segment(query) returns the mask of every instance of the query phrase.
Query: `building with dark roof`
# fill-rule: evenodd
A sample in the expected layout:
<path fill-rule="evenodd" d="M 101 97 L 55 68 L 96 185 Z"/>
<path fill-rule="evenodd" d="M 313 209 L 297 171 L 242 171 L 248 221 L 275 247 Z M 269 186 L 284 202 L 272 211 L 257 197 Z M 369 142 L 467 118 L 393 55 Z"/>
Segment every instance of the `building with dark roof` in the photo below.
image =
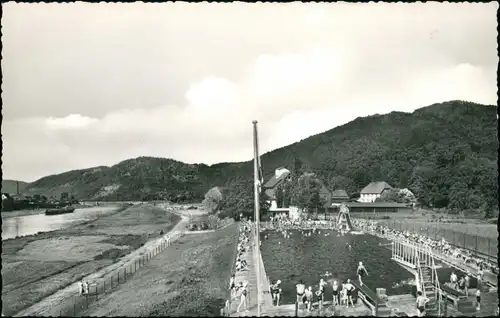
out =
<path fill-rule="evenodd" d="M 372 182 L 366 186 L 366 187 L 361 190 L 360 195 L 359 202 L 363 202 L 367 203 L 371 202 L 375 202 L 375 200 L 381 196 L 383 192 L 393 188 L 386 182 L 384 181 L 379 181 L 377 182 Z"/>
<path fill-rule="evenodd" d="M 338 189 L 332 192 L 331 199 L 332 203 L 339 203 L 348 202 L 350 198 L 349 197 L 346 191 L 342 189 Z"/>

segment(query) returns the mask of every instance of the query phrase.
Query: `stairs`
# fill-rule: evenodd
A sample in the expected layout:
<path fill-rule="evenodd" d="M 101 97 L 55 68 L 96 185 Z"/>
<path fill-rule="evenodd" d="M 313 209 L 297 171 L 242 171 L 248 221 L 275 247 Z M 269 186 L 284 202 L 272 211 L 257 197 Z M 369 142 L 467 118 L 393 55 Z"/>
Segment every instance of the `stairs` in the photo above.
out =
<path fill-rule="evenodd" d="M 422 275 L 421 279 L 422 281 L 423 290 L 425 291 L 425 296 L 430 299 L 426 306 L 426 316 L 430 316 L 437 317 L 439 312 L 437 297 L 438 297 L 436 289 L 432 281 L 432 269 L 424 262 L 420 262 L 420 267 Z"/>

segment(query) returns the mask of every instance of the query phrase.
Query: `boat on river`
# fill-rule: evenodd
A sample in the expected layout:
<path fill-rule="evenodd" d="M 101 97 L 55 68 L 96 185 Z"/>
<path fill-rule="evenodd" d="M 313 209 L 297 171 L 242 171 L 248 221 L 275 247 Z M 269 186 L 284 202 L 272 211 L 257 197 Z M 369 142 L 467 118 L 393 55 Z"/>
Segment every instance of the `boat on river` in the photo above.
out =
<path fill-rule="evenodd" d="M 75 208 L 70 206 L 69 207 L 57 208 L 52 209 L 48 209 L 45 211 L 45 215 L 57 215 L 62 214 L 71 213 L 75 211 Z"/>

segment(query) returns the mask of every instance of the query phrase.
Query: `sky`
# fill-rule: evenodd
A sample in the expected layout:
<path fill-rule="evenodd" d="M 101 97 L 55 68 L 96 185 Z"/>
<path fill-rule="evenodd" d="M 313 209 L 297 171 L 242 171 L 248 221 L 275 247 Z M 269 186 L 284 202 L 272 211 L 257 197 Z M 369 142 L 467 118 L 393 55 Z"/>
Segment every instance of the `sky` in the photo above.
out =
<path fill-rule="evenodd" d="M 44 176 L 76 169 L 115 164 L 123 160 L 143 156 L 166 157 L 189 163 L 213 164 L 219 162 L 245 161 L 253 158 L 252 120 L 258 120 L 260 149 L 262 153 L 293 143 L 364 116 L 400 111 L 410 112 L 430 104 L 457 99 L 497 105 L 497 3 L 456 3 L 374 4 L 339 3 L 323 4 L 298 2 L 289 4 L 205 3 L 122 4 L 118 3 L 23 4 L 10 2 L 3 5 L 2 29 L 3 119 L 1 130 L 3 146 L 3 178 L 32 181 Z"/>

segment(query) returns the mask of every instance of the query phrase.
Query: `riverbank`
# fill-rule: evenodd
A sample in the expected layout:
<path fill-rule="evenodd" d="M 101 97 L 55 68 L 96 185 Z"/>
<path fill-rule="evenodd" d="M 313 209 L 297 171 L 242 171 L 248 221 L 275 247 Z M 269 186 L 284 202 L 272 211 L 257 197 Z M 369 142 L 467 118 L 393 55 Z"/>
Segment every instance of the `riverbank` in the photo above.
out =
<path fill-rule="evenodd" d="M 11 211 L 2 211 L 1 214 L 2 219 L 17 217 L 30 215 L 43 214 L 48 209 L 42 208 L 38 209 L 27 209 Z M 98 205 L 101 207 L 121 207 L 127 205 L 127 204 L 122 202 L 118 202 L 116 203 L 106 203 Z M 75 208 L 76 209 L 83 209 L 96 207 L 96 205 L 81 204 L 77 204 L 71 206 Z"/>
<path fill-rule="evenodd" d="M 228 290 L 228 281 L 232 265 L 234 251 L 238 237 L 237 223 L 215 232 L 184 236 L 167 249 L 156 256 L 147 265 L 140 269 L 124 283 L 103 295 L 87 310 L 81 313 L 81 316 L 212 316 L 218 316 L 227 296 Z"/>
<path fill-rule="evenodd" d="M 126 208 L 92 221 L 87 222 L 65 229 L 2 241 L 2 283 L 3 315 L 13 315 L 51 295 L 59 290 L 84 277 L 118 261 L 122 257 L 137 249 L 153 238 L 160 236 L 160 231 L 167 232 L 177 224 L 181 218 L 179 215 L 167 212 L 163 209 L 149 205 L 140 205 Z"/>

